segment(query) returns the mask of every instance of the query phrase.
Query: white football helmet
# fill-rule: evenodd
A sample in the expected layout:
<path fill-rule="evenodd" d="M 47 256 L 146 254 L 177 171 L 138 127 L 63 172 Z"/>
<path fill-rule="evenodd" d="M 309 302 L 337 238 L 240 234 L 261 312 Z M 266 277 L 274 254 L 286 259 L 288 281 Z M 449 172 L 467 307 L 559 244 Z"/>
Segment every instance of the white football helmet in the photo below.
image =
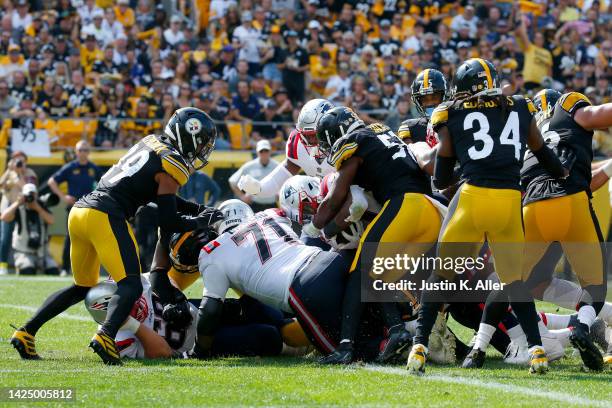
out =
<path fill-rule="evenodd" d="M 319 204 L 320 182 L 318 178 L 302 175 L 298 175 L 292 177 L 285 182 L 281 188 L 279 194 L 279 203 L 282 210 L 286 213 L 287 217 L 298 224 L 302 225 L 306 222 L 310 221 L 316 212 Z"/>
<path fill-rule="evenodd" d="M 87 310 L 93 318 L 98 324 L 103 324 L 106 319 L 109 303 L 117 289 L 117 285 L 115 281 L 111 280 L 107 280 L 97 284 L 89 290 L 84 300 L 85 306 Z M 135 303 L 129 315 L 142 322 L 146 319 L 149 313 L 149 308 L 145 298 L 142 294 Z M 142 278 L 144 284 L 144 278 Z"/>
<path fill-rule="evenodd" d="M 319 121 L 323 114 L 335 106 L 333 104 L 325 99 L 314 99 L 309 101 L 302 107 L 296 123 L 296 128 L 305 147 L 310 156 L 317 158 L 319 156 L 318 145 L 318 141 L 316 137 L 316 128 Z"/>
<path fill-rule="evenodd" d="M 217 232 L 219 235 L 231 228 L 254 216 L 254 213 L 250 206 L 242 201 L 237 199 L 231 199 L 223 202 L 217 209 L 224 214 L 224 219 L 217 224 Z"/>

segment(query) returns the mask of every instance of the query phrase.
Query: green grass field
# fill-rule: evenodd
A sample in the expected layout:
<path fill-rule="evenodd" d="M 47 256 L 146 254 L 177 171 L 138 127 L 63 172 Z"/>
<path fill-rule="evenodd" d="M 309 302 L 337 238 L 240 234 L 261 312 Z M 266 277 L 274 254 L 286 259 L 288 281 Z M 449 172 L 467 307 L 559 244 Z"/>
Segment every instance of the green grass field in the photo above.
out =
<path fill-rule="evenodd" d="M 612 371 L 596 374 L 581 372 L 579 358 L 569 356 L 551 365 L 551 371 L 545 376 L 530 376 L 526 368 L 510 367 L 502 364 L 500 355 L 493 350 L 483 370 L 469 371 L 454 367 L 429 366 L 426 375 L 419 378 L 407 375 L 402 366 L 390 367 L 355 365 L 345 368 L 318 366 L 313 360 L 290 358 L 229 358 L 207 361 L 129 361 L 122 367 L 105 367 L 86 345 L 97 327 L 90 319 L 82 304 L 75 305 L 64 315 L 47 324 L 37 335 L 37 348 L 44 361 L 21 361 L 8 342 L 12 329 L 9 324 L 21 324 L 41 303 L 49 293 L 69 284 L 69 280 L 62 278 L 21 278 L 0 276 L 0 387 L 74 388 L 77 403 L 63 403 L 70 406 L 109 407 L 133 406 L 148 407 L 247 406 L 445 406 L 449 407 L 498 406 L 591 406 L 612 407 Z M 32 406 L 31 402 L 6 403 L 0 400 L 0 407 Z M 452 326 L 464 341 L 468 341 L 473 333 Z M 198 297 L 201 287 L 190 288 L 190 296 Z M 59 406 L 59 402 L 33 404 L 35 406 Z"/>

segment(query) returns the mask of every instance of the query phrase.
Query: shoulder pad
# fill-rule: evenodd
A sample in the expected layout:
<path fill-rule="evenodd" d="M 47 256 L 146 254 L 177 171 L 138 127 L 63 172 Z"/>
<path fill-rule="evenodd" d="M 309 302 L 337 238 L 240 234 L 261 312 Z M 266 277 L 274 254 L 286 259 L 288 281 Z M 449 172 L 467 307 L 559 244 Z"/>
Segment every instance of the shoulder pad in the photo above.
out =
<path fill-rule="evenodd" d="M 425 118 L 413 118 L 405 120 L 401 123 L 397 133 L 401 140 L 405 139 L 412 138 L 413 134 L 412 129 L 419 126 L 425 127 L 427 126 L 427 122 L 423 120 Z"/>
<path fill-rule="evenodd" d="M 579 108 L 592 105 L 591 101 L 584 95 L 580 93 L 576 92 L 570 92 L 562 95 L 558 103 L 559 103 L 562 109 L 573 115 Z"/>
<path fill-rule="evenodd" d="M 448 113 L 450 105 L 446 103 L 442 103 L 435 108 L 432 114 L 431 119 L 431 123 L 435 130 L 438 127 L 445 125 L 448 120 Z"/>
<path fill-rule="evenodd" d="M 380 134 L 385 133 L 391 130 L 387 125 L 380 123 L 373 123 L 365 127 L 370 130 L 377 134 Z"/>
<path fill-rule="evenodd" d="M 161 142 L 158 138 L 153 135 L 151 135 L 144 138 L 142 141 L 145 145 L 151 149 L 160 157 L 163 170 L 182 186 L 186 183 L 190 175 L 188 166 L 183 157 L 173 148 Z"/>
<path fill-rule="evenodd" d="M 505 98 L 508 98 L 510 103 L 512 103 L 517 106 L 521 106 L 525 105 L 530 114 L 535 114 L 537 111 L 537 109 L 530 98 L 525 97 L 522 95 L 517 94 L 517 95 L 508 96 Z"/>
<path fill-rule="evenodd" d="M 356 151 L 358 147 L 358 136 L 362 133 L 358 130 L 342 137 L 335 142 L 331 150 L 330 155 L 328 158 L 328 162 L 338 170 L 341 166 L 343 162 L 351 157 Z"/>

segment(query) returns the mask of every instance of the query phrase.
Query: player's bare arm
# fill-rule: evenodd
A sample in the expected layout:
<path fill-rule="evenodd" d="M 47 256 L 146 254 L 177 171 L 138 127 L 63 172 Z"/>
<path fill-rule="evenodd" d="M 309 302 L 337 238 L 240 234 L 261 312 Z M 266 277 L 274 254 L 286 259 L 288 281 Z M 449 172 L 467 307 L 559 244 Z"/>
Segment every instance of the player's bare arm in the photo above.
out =
<path fill-rule="evenodd" d="M 578 109 L 574 115 L 574 120 L 585 129 L 589 130 L 606 129 L 612 126 L 612 102 L 599 105 L 591 105 Z"/>

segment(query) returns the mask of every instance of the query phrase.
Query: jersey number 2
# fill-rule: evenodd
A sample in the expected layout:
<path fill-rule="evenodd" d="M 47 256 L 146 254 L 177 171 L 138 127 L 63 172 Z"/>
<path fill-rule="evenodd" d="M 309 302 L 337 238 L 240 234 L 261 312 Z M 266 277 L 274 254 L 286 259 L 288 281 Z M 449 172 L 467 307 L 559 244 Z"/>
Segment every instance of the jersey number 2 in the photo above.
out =
<path fill-rule="evenodd" d="M 478 149 L 475 145 L 468 149 L 469 157 L 473 160 L 478 160 L 486 158 L 492 153 L 494 145 L 494 141 L 489 133 L 490 127 L 487 117 L 482 112 L 472 112 L 467 115 L 464 120 L 464 130 L 466 131 L 474 129 L 474 122 L 478 122 L 479 130 L 473 133 L 474 141 L 482 142 L 482 148 Z M 515 156 L 516 160 L 520 160 L 521 145 L 520 140 L 520 131 L 518 115 L 517 111 L 512 111 L 509 115 L 501 134 L 499 140 L 502 145 L 510 145 L 514 147 Z"/>

